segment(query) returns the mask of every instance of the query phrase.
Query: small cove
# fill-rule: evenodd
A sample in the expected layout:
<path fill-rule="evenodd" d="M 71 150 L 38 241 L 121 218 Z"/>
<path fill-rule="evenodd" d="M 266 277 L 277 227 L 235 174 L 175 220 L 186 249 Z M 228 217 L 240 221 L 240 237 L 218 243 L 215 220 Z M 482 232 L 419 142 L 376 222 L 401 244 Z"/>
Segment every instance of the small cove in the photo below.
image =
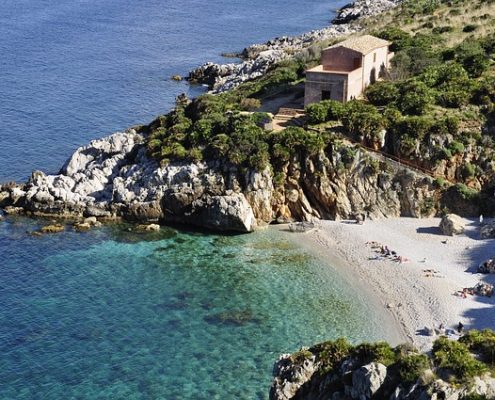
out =
<path fill-rule="evenodd" d="M 272 365 L 279 355 L 319 341 L 344 336 L 354 342 L 388 338 L 378 318 L 370 318 L 376 311 L 362 302 L 352 286 L 320 261 L 272 228 L 251 235 L 223 236 L 165 229 L 159 234 L 140 235 L 127 232 L 126 228 L 109 226 L 82 234 L 70 231 L 60 235 L 33 237 L 25 233 L 25 229 L 35 229 L 37 222 L 20 218 L 0 223 L 0 250 L 10 261 L 1 267 L 2 283 L 1 338 L 4 367 L 0 373 L 1 381 L 0 398 L 30 399 L 37 395 L 52 398 L 123 398 L 152 399 L 267 398 Z"/>

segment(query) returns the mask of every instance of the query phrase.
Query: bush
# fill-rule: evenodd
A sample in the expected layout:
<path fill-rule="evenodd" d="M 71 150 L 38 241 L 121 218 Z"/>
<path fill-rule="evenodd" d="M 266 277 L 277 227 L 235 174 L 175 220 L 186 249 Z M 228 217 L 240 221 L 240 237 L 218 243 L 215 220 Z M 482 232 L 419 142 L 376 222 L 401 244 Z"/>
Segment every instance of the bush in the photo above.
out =
<path fill-rule="evenodd" d="M 467 346 L 460 342 L 452 341 L 445 337 L 441 337 L 434 342 L 433 349 L 433 357 L 435 365 L 440 368 L 444 368 L 452 371 L 459 379 L 464 379 L 478 375 L 486 371 L 486 366 L 472 357 Z"/>
<path fill-rule="evenodd" d="M 495 332 L 491 330 L 486 329 L 481 331 L 475 330 L 469 330 L 464 336 L 459 339 L 459 341 L 467 346 L 470 350 L 479 354 L 484 362 L 491 365 L 495 365 Z"/>
<path fill-rule="evenodd" d="M 371 140 L 375 139 L 385 126 L 385 121 L 382 115 L 374 106 L 355 100 L 347 103 L 346 102 L 344 114 L 342 117 L 342 123 L 344 128 L 348 134 L 358 140 Z"/>
<path fill-rule="evenodd" d="M 240 105 L 241 109 L 247 111 L 253 111 L 261 107 L 261 102 L 259 99 L 251 98 L 245 98 L 241 100 Z"/>
<path fill-rule="evenodd" d="M 418 115 L 424 114 L 430 105 L 431 105 L 433 97 L 431 92 L 424 82 L 415 79 L 411 79 L 399 85 L 400 94 L 397 103 L 399 109 L 403 114 Z"/>
<path fill-rule="evenodd" d="M 309 349 L 312 353 L 317 355 L 318 362 L 322 363 L 322 370 L 324 373 L 329 372 L 338 366 L 345 358 L 349 356 L 353 348 L 353 346 L 344 338 L 340 338 L 334 341 L 328 341 L 317 345 Z"/>
<path fill-rule="evenodd" d="M 463 166 L 462 173 L 462 177 L 465 179 L 467 179 L 475 176 L 476 171 L 476 167 L 472 164 L 468 162 Z"/>
<path fill-rule="evenodd" d="M 452 141 L 448 146 L 449 151 L 453 154 L 452 155 L 462 154 L 464 152 L 465 148 L 463 144 L 459 142 L 455 141 Z"/>
<path fill-rule="evenodd" d="M 341 119 L 343 116 L 345 109 L 345 108 L 344 104 L 338 101 L 332 100 L 325 100 L 320 103 L 325 107 L 326 107 L 327 112 L 326 119 L 328 121 L 332 121 L 332 120 L 336 121 Z"/>
<path fill-rule="evenodd" d="M 380 81 L 382 82 L 377 82 L 369 86 L 366 90 L 365 95 L 369 102 L 377 106 L 385 106 L 395 102 L 399 97 L 399 90 L 397 87 L 397 85 L 392 82 L 386 81 Z"/>
<path fill-rule="evenodd" d="M 479 199 L 480 193 L 474 189 L 470 188 L 463 184 L 459 183 L 454 186 L 454 189 L 457 193 L 463 200 L 470 201 L 475 201 Z"/>
<path fill-rule="evenodd" d="M 463 32 L 467 33 L 474 32 L 478 27 L 477 25 L 473 24 L 469 24 L 463 27 Z"/>
<path fill-rule="evenodd" d="M 384 342 L 377 342 L 372 344 L 368 343 L 364 343 L 356 346 L 353 352 L 353 356 L 359 359 L 362 364 L 367 364 L 371 362 L 377 362 L 388 366 L 392 364 L 396 361 L 396 356 L 393 350 L 388 343 Z"/>
<path fill-rule="evenodd" d="M 401 383 L 407 384 L 411 384 L 417 381 L 420 377 L 424 371 L 430 368 L 430 362 L 428 356 L 424 354 L 411 354 L 401 358 L 397 364 L 398 371 Z"/>
<path fill-rule="evenodd" d="M 324 104 L 319 103 L 315 103 L 307 106 L 305 108 L 306 115 L 310 124 L 319 124 L 327 121 L 327 109 Z"/>

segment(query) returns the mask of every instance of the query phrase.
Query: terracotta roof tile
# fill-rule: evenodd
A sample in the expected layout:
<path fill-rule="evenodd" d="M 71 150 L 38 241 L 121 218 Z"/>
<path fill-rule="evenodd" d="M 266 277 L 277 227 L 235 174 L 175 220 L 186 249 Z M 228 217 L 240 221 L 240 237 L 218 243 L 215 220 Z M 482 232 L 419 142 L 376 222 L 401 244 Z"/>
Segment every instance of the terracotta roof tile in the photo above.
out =
<path fill-rule="evenodd" d="M 345 47 L 363 54 L 367 54 L 375 49 L 390 45 L 390 42 L 370 35 L 365 35 L 348 39 L 329 47 L 328 49 L 340 47 Z"/>

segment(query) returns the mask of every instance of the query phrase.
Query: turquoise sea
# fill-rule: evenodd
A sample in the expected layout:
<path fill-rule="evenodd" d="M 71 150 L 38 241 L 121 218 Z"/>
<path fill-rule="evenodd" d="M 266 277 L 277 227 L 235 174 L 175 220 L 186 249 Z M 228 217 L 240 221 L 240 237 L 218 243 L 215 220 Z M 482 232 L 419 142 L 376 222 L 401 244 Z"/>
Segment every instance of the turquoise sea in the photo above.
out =
<path fill-rule="evenodd" d="M 272 367 L 279 354 L 322 340 L 344 336 L 354 341 L 388 338 L 387 326 L 363 293 L 336 270 L 287 240 L 287 234 L 271 229 L 248 235 L 223 236 L 168 227 L 155 234 L 135 234 L 128 225 L 111 225 L 82 234 L 71 231 L 38 237 L 28 234 L 48 221 L 9 217 L 0 223 L 0 399 L 267 399 Z M 3 0 L 0 15 L 0 122 L 0 181 L 25 179 L 34 168 L 54 173 L 76 147 L 115 130 L 151 120 L 155 115 L 168 111 L 178 93 L 198 94 L 205 89 L 169 80 L 172 74 L 185 75 L 189 69 L 208 60 L 221 61 L 220 52 L 240 50 L 251 43 L 286 34 L 294 34 L 325 25 L 342 1 L 197 1 L 145 0 L 138 2 L 119 0 Z"/>

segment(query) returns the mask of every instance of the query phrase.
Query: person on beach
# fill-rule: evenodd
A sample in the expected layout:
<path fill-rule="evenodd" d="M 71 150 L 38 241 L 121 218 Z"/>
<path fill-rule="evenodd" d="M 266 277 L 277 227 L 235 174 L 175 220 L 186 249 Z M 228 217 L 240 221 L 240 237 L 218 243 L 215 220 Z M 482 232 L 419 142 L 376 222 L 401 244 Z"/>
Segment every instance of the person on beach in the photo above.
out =
<path fill-rule="evenodd" d="M 457 330 L 459 334 L 461 334 L 463 330 L 464 326 L 460 321 L 458 324 Z"/>

